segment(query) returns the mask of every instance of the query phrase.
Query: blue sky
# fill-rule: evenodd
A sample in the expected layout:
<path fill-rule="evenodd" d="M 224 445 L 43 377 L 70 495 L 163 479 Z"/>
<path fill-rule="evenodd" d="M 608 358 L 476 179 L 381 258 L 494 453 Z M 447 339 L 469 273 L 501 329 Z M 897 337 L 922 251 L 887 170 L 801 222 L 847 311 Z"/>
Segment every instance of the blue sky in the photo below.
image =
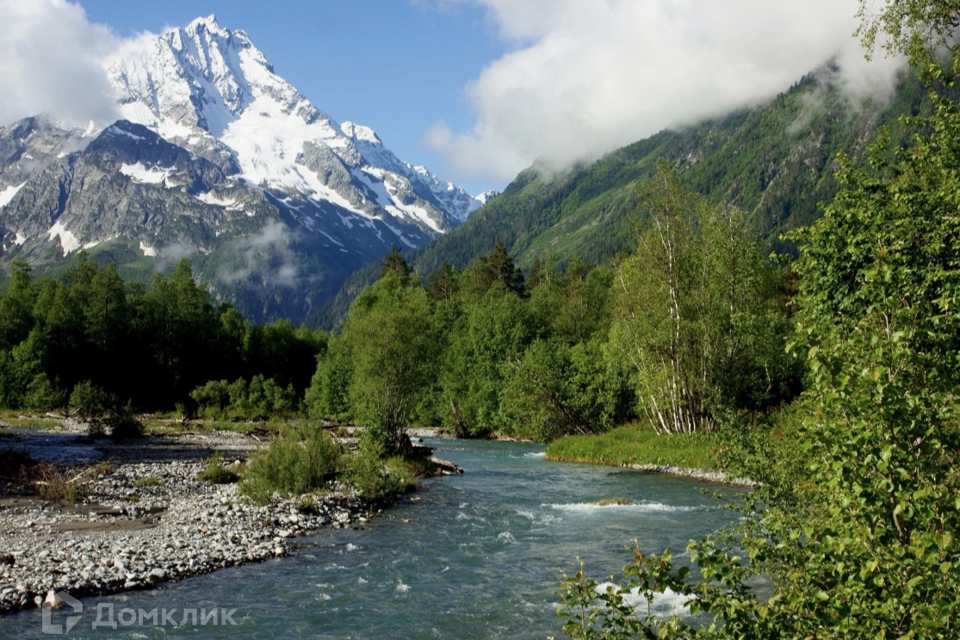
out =
<path fill-rule="evenodd" d="M 839 64 L 841 84 L 854 100 L 891 95 L 902 60 L 879 57 L 867 65 L 860 43 L 853 37 L 859 0 L 439 0 L 207 0 L 0 0 L 0 123 L 43 112 L 74 124 L 107 117 L 113 109 L 102 64 L 128 38 L 146 30 L 156 34 L 168 26 L 184 26 L 197 17 L 215 14 L 223 27 L 246 30 L 278 71 L 319 108 L 339 121 L 350 120 L 373 128 L 398 155 L 476 192 L 504 186 L 531 163 L 559 173 L 668 128 L 678 128 L 746 106 L 763 104 L 831 59 Z"/>
<path fill-rule="evenodd" d="M 479 75 L 484 67 L 508 51 L 495 26 L 487 20 L 485 10 L 471 3 L 440 11 L 405 0 L 294 1 L 210 0 L 165 0 L 161 2 L 131 2 L 127 0 L 81 0 L 90 21 L 107 24 L 122 37 L 142 31 L 161 32 L 165 26 L 184 26 L 196 17 L 215 14 L 222 27 L 245 30 L 281 76 L 296 87 L 321 110 L 340 122 L 348 120 L 374 128 L 388 147 L 400 157 L 444 175 L 444 158 L 421 143 L 424 134 L 440 119 L 456 131 L 468 130 L 475 121 L 464 95 L 464 86 Z M 472 193 L 505 186 L 502 180 L 488 179 L 456 180 Z"/>

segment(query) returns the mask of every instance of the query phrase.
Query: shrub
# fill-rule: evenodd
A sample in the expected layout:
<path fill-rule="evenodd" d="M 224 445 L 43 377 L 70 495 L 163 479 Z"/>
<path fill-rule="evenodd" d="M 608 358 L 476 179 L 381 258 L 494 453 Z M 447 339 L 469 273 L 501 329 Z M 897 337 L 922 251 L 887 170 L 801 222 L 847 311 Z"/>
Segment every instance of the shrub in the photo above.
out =
<path fill-rule="evenodd" d="M 28 409 L 39 411 L 48 411 L 62 407 L 66 402 L 66 393 L 58 388 L 56 382 L 51 383 L 49 379 L 45 373 L 38 373 L 27 386 L 26 394 L 23 400 L 23 406 Z"/>
<path fill-rule="evenodd" d="M 109 433 L 110 437 L 116 440 L 136 439 L 142 437 L 144 433 L 144 426 L 133 414 L 131 405 L 129 403 L 121 408 L 112 409 L 104 421 Z"/>
<path fill-rule="evenodd" d="M 241 487 L 242 492 L 259 502 L 267 502 L 273 493 L 294 494 L 305 494 L 320 488 L 336 476 L 340 468 L 343 455 L 340 445 L 322 429 L 302 426 L 294 426 L 282 431 L 278 437 L 272 441 L 268 448 L 260 451 L 252 458 L 247 476 Z"/>
<path fill-rule="evenodd" d="M 123 404 L 117 397 L 105 391 L 88 380 L 77 384 L 70 395 L 69 404 L 80 418 L 88 423 L 88 434 L 94 437 L 108 435 L 115 439 L 129 439 L 143 437 L 143 424 L 135 418 L 130 402 Z"/>
<path fill-rule="evenodd" d="M 363 497 L 374 502 L 384 501 L 393 496 L 407 492 L 417 485 L 417 480 L 403 458 L 391 458 L 384 462 L 381 458 L 380 452 L 368 446 L 363 446 L 358 452 L 345 460 L 345 480 L 356 487 Z"/>
<path fill-rule="evenodd" d="M 230 386 L 225 379 L 217 381 L 210 381 L 191 392 L 190 396 L 199 406 L 198 412 L 201 417 L 216 419 L 224 417 L 231 402 Z"/>
<path fill-rule="evenodd" d="M 40 464 L 30 468 L 25 468 L 23 472 L 39 497 L 45 500 L 57 501 L 69 504 L 75 504 L 88 494 L 89 489 L 84 479 L 84 474 L 80 474 L 71 479 L 55 465 L 47 464 Z"/>
<path fill-rule="evenodd" d="M 197 477 L 197 481 L 206 482 L 212 484 L 230 484 L 238 482 L 240 477 L 236 470 L 229 468 L 225 465 L 222 453 L 218 452 L 208 460 L 204 470 Z"/>
<path fill-rule="evenodd" d="M 79 383 L 74 388 L 69 399 L 69 405 L 80 419 L 88 423 L 88 433 L 95 437 L 105 435 L 104 425 L 99 420 L 105 413 L 107 409 L 108 397 L 104 390 L 87 380 Z"/>
<path fill-rule="evenodd" d="M 263 420 L 275 417 L 283 417 L 298 413 L 300 402 L 297 392 L 292 385 L 283 387 L 274 380 L 257 374 L 248 382 L 242 378 L 228 384 L 225 380 L 211 381 L 191 392 L 190 396 L 198 405 L 198 412 L 201 417 L 211 419 L 223 419 L 227 417 L 238 419 Z"/>

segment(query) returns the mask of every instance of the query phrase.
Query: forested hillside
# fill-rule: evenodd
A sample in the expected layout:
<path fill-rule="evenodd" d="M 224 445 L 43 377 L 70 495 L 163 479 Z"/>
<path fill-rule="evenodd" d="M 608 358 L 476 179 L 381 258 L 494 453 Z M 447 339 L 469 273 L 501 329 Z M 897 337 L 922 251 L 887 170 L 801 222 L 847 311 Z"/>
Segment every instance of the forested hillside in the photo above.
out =
<path fill-rule="evenodd" d="M 779 234 L 813 222 L 819 215 L 819 203 L 831 200 L 838 187 L 834 179 L 836 154 L 843 149 L 858 161 L 881 125 L 893 126 L 895 138 L 900 130 L 899 115 L 919 113 L 923 94 L 917 80 L 905 77 L 892 101 L 882 105 L 868 102 L 855 109 L 837 86 L 822 78 L 830 72 L 808 76 L 764 108 L 742 111 L 680 131 L 667 131 L 614 152 L 589 167 L 577 167 L 564 176 L 551 176 L 533 167 L 525 171 L 499 196 L 475 214 L 465 225 L 419 251 L 413 260 L 419 272 L 428 273 L 446 259 L 458 267 L 503 241 L 522 268 L 529 268 L 534 258 L 551 256 L 562 263 L 575 254 L 597 264 L 623 250 L 631 235 L 625 232 L 637 207 L 635 185 L 654 173 L 657 159 L 665 158 L 675 163 L 682 184 L 714 204 L 729 204 L 741 208 L 770 247 L 780 247 Z"/>
<path fill-rule="evenodd" d="M 563 266 L 575 255 L 590 264 L 599 264 L 632 246 L 635 236 L 630 227 L 639 218 L 636 185 L 654 174 L 658 158 L 671 160 L 685 189 L 702 194 L 710 204 L 741 207 L 769 250 L 792 253 L 796 248 L 779 240 L 781 234 L 813 222 L 820 214 L 819 204 L 833 199 L 838 187 L 834 177 L 837 153 L 844 150 L 858 164 L 881 126 L 888 126 L 895 141 L 905 136 L 899 116 L 920 114 L 924 107 L 924 89 L 914 74 L 902 76 L 896 91 L 889 100 L 866 100 L 855 106 L 841 89 L 836 68 L 828 67 L 807 76 L 767 105 L 743 110 L 684 129 L 669 130 L 617 150 L 593 164 L 575 167 L 563 175 L 553 175 L 534 166 L 522 172 L 504 191 L 471 216 L 466 223 L 408 256 L 416 272 L 424 276 L 440 267 L 444 260 L 461 269 L 476 257 L 489 253 L 501 241 L 521 268 L 528 272 L 536 258 Z M 359 292 L 378 278 L 378 263 L 356 271 L 321 312 L 310 319 L 312 325 L 336 327 Z"/>
<path fill-rule="evenodd" d="M 246 416 L 257 417 L 295 411 L 316 367 L 316 357 L 326 349 L 327 334 L 297 328 L 288 319 L 264 325 L 251 325 L 229 304 L 215 305 L 205 287 L 196 283 L 189 261 L 181 261 L 168 279 L 157 274 L 149 287 L 124 281 L 113 264 L 100 268 L 82 252 L 74 267 L 58 278 L 35 279 L 27 263 L 15 262 L 10 283 L 0 297 L 0 408 L 51 410 L 68 406 L 80 411 L 167 411 L 190 402 L 189 392 L 211 380 L 227 379 L 239 382 L 230 394 Z"/>
<path fill-rule="evenodd" d="M 570 638 L 768 639 L 833 638 L 957 638 L 960 480 L 957 469 L 960 434 L 956 398 L 960 384 L 955 363 L 960 352 L 956 312 L 960 255 L 956 244 L 960 149 L 960 109 L 954 92 L 960 87 L 960 49 L 956 37 L 960 14 L 957 4 L 931 0 L 888 2 L 878 14 L 876 3 L 862 1 L 860 34 L 869 53 L 882 41 L 891 54 L 907 56 L 930 90 L 931 113 L 903 121 L 914 133 L 911 146 L 901 148 L 881 129 L 863 164 L 843 153 L 838 160 L 840 189 L 816 222 L 795 234 L 800 256 L 790 266 L 796 278 L 792 335 L 784 346 L 807 366 L 803 393 L 791 404 L 759 417 L 733 416 L 720 430 L 733 467 L 762 484 L 738 506 L 740 521 L 725 532 L 689 543 L 684 559 L 651 554 L 650 544 L 638 540 L 619 586 L 591 580 L 581 571 L 565 580 L 559 615 Z M 641 597 L 654 601 L 661 594 L 682 594 L 692 614 L 704 613 L 705 624 L 678 616 L 665 621 L 644 613 Z M 627 601 L 627 593 L 637 594 L 641 607 Z M 863 152 L 849 139 L 852 155 Z"/>
<path fill-rule="evenodd" d="M 490 251 L 497 242 L 504 242 L 522 269 L 529 269 L 535 257 L 565 262 L 575 254 L 592 263 L 600 263 L 626 248 L 633 234 L 625 233 L 637 208 L 635 189 L 637 182 L 652 175 L 661 157 L 675 164 L 682 185 L 718 205 L 734 205 L 747 212 L 748 218 L 770 248 L 781 248 L 779 234 L 813 222 L 819 215 L 819 203 L 831 200 L 836 192 L 836 154 L 843 149 L 858 162 L 881 124 L 891 126 L 895 140 L 900 134 L 899 116 L 917 114 L 923 103 L 921 84 L 912 76 L 903 78 L 893 99 L 882 104 L 871 100 L 854 107 L 838 86 L 834 68 L 809 75 L 765 107 L 749 109 L 678 131 L 666 131 L 615 151 L 594 164 L 575 168 L 562 176 L 552 176 L 534 167 L 522 172 L 504 192 L 472 216 L 464 225 L 413 254 L 416 271 L 427 274 L 446 260 L 461 268 L 476 256 Z"/>

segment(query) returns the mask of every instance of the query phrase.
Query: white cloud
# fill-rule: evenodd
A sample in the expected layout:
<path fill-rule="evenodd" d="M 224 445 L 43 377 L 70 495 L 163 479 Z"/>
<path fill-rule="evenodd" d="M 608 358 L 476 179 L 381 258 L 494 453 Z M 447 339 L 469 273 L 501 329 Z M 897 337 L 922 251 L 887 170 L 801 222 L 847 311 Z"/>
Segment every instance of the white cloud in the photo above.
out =
<path fill-rule="evenodd" d="M 23 117 L 44 114 L 64 123 L 81 126 L 92 120 L 102 124 L 114 119 L 116 107 L 100 61 L 117 47 L 118 40 L 108 27 L 90 23 L 82 6 L 63 0 L 0 0 L 0 96 L 0 125 L 5 125 Z"/>
<path fill-rule="evenodd" d="M 899 62 L 878 58 L 868 64 L 855 38 L 857 0 L 432 0 L 439 8 L 465 1 L 483 5 L 503 38 L 517 47 L 487 67 L 464 91 L 477 120 L 471 131 L 455 132 L 440 121 L 423 137 L 426 144 L 443 155 L 460 178 L 483 177 L 507 180 L 538 158 L 557 169 L 587 160 L 665 129 L 721 115 L 742 106 L 761 103 L 788 88 L 807 73 L 836 57 L 852 95 L 889 91 Z"/>
<path fill-rule="evenodd" d="M 245 279 L 255 272 L 265 284 L 273 286 L 294 287 L 298 282 L 298 271 L 295 262 L 287 262 L 292 235 L 289 227 L 277 220 L 267 224 L 253 235 L 237 238 L 232 244 L 231 254 L 235 257 L 234 264 L 221 268 L 218 273 L 218 279 L 230 283 Z"/>

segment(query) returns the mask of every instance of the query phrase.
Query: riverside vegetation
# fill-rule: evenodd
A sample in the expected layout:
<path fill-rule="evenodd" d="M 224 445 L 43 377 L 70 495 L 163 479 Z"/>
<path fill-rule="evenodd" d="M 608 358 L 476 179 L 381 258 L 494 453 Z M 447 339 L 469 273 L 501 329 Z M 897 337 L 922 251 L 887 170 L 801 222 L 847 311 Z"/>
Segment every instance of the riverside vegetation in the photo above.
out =
<path fill-rule="evenodd" d="M 546 442 L 568 434 L 595 434 L 637 419 L 661 434 L 716 430 L 718 414 L 764 411 L 790 400 L 800 388 L 801 366 L 782 349 L 788 331 L 789 270 L 764 258 L 760 243 L 738 210 L 715 207 L 680 188 L 674 170 L 666 162 L 639 195 L 650 222 L 637 226 L 639 250 L 594 268 L 574 259 L 562 270 L 545 258 L 525 278 L 501 244 L 461 272 L 445 264 L 422 283 L 396 249 L 386 260 L 381 279 L 358 296 L 341 331 L 330 335 L 283 322 L 251 326 L 228 304 L 214 305 L 203 287 L 194 282 L 189 262 L 181 262 L 168 279 L 158 275 L 149 289 L 122 282 L 112 264 L 101 268 L 84 258 L 60 280 L 32 280 L 26 264 L 16 264 L 8 289 L 0 301 L 0 372 L 4 394 L 0 401 L 7 409 L 70 410 L 112 435 L 136 434 L 134 413 L 156 411 L 223 421 L 300 417 L 364 426 L 364 450 L 381 459 L 409 453 L 405 430 L 409 424 L 444 427 L 462 437 L 484 437 L 493 433 Z"/>
<path fill-rule="evenodd" d="M 637 542 L 620 585 L 602 586 L 581 571 L 565 580 L 560 611 L 565 633 L 574 638 L 957 638 L 960 577 L 960 477 L 957 470 L 960 435 L 956 398 L 960 387 L 957 307 L 960 258 L 957 241 L 960 186 L 960 108 L 956 99 L 960 62 L 955 36 L 960 17 L 956 2 L 890 0 L 878 13 L 874 3 L 862 2 L 860 34 L 869 50 L 882 41 L 891 53 L 907 55 L 928 88 L 935 108 L 932 115 L 903 121 L 916 133 L 910 146 L 891 149 L 888 136 L 880 135 L 864 168 L 841 156 L 838 178 L 843 187 L 819 221 L 794 237 L 800 242 L 796 325 L 789 349 L 803 356 L 809 370 L 806 391 L 791 407 L 740 428 L 732 455 L 764 487 L 745 498 L 738 527 L 688 545 L 690 566 L 678 566 L 670 552 L 652 556 Z M 663 621 L 644 615 L 643 599 L 668 591 L 685 595 L 691 612 L 704 614 L 696 626 L 678 616 Z"/>

